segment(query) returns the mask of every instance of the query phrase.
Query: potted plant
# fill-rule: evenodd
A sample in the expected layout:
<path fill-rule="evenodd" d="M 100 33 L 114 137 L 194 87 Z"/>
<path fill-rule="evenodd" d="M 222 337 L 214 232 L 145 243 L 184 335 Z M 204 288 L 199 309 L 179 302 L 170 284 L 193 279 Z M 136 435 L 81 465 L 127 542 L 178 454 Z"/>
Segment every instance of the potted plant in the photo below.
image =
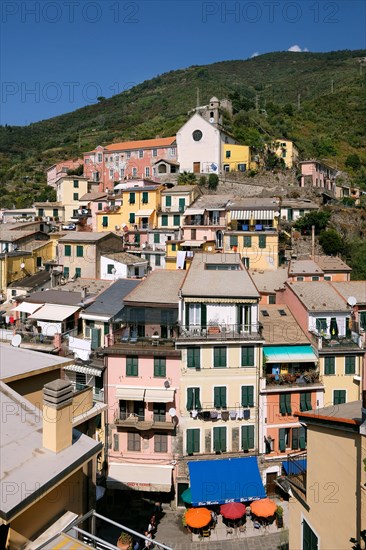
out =
<path fill-rule="evenodd" d="M 276 511 L 276 523 L 278 528 L 282 528 L 283 526 L 283 507 L 279 505 L 278 504 Z"/>
<path fill-rule="evenodd" d="M 133 541 L 132 536 L 128 533 L 124 532 L 123 531 L 117 541 L 117 547 L 121 550 L 132 550 L 132 545 Z"/>

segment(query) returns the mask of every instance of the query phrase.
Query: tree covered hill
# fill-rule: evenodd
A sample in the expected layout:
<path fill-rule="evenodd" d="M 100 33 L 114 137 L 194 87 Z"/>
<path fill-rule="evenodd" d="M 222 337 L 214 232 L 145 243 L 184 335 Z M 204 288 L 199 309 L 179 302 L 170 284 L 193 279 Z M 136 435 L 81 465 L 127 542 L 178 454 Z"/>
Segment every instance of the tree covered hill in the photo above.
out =
<path fill-rule="evenodd" d="M 200 104 L 206 104 L 213 95 L 232 99 L 235 111 L 234 117 L 225 117 L 225 125 L 240 142 L 260 147 L 263 142 L 282 137 L 295 140 L 303 158 L 315 157 L 327 159 L 330 164 L 343 168 L 348 155 L 357 154 L 366 166 L 366 63 L 362 68 L 359 60 L 366 57 L 366 50 L 346 51 L 322 53 L 275 52 L 246 60 L 226 61 L 204 66 L 194 66 L 160 75 L 108 99 L 101 98 L 99 102 L 66 114 L 22 127 L 0 126 L 0 180 L 3 207 L 28 205 L 36 199 L 44 200 L 50 192 L 45 187 L 45 169 L 53 163 L 66 158 L 74 158 L 97 145 L 120 141 L 173 135 L 187 119 L 187 112 L 196 105 L 198 88 Z M 357 175 L 362 184 L 364 173 L 363 166 Z"/>

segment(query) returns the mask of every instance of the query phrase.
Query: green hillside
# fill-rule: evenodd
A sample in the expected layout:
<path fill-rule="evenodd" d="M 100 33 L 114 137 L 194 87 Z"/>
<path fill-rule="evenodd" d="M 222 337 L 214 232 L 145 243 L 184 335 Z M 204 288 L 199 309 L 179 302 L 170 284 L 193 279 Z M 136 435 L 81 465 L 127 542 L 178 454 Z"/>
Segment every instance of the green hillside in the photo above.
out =
<path fill-rule="evenodd" d="M 262 142 L 281 137 L 295 140 L 303 158 L 316 157 L 325 159 L 342 169 L 349 154 L 357 154 L 366 166 L 366 65 L 360 69 L 360 58 L 366 57 L 366 50 L 322 53 L 306 53 L 280 52 L 262 55 L 252 59 L 220 62 L 205 66 L 194 66 L 160 75 L 114 97 L 60 116 L 24 127 L 0 126 L 0 182 L 2 194 L 2 207 L 30 205 L 35 199 L 43 200 L 51 194 L 45 187 L 45 168 L 58 160 L 74 157 L 101 144 L 117 141 L 173 135 L 187 118 L 187 111 L 195 107 L 198 87 L 201 105 L 207 103 L 211 96 L 232 98 L 236 115 L 226 118 L 225 125 L 241 143 L 260 146 Z M 364 178 L 364 166 L 351 176 L 362 182 Z"/>

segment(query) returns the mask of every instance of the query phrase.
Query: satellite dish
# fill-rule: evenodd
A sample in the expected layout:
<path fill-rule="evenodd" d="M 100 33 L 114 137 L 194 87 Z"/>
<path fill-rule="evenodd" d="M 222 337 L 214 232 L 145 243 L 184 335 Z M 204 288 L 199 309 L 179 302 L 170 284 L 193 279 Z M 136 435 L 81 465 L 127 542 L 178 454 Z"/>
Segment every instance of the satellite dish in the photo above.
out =
<path fill-rule="evenodd" d="M 209 246 L 207 249 L 208 252 L 211 252 L 212 250 L 212 246 Z"/>
<path fill-rule="evenodd" d="M 354 296 L 350 296 L 347 301 L 348 304 L 352 307 L 356 306 L 357 300 Z"/>
<path fill-rule="evenodd" d="M 164 386 L 167 390 L 170 386 L 170 383 L 167 379 L 164 383 Z"/>
<path fill-rule="evenodd" d="M 170 408 L 168 412 L 171 417 L 173 418 L 175 417 L 177 413 L 175 408 Z"/>
<path fill-rule="evenodd" d="M 275 217 L 279 217 L 280 215 L 280 213 L 279 212 L 275 212 L 274 215 Z"/>
<path fill-rule="evenodd" d="M 211 124 L 214 123 L 214 119 L 212 116 L 209 120 L 209 121 Z"/>
<path fill-rule="evenodd" d="M 11 345 L 15 347 L 19 347 L 22 341 L 22 338 L 20 334 L 15 334 L 17 335 L 14 335 L 11 341 Z"/>
<path fill-rule="evenodd" d="M 25 267 L 25 263 L 21 263 L 20 266 L 21 269 L 23 270 Z"/>

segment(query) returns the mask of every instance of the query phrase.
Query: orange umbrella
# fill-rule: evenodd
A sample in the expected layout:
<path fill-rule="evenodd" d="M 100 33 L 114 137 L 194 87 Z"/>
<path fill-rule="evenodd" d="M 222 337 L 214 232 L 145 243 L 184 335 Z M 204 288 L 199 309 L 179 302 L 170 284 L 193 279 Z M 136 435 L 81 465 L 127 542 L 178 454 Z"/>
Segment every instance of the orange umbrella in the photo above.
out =
<path fill-rule="evenodd" d="M 187 511 L 185 517 L 187 525 L 194 528 L 199 528 L 207 526 L 211 520 L 211 512 L 206 508 L 192 508 Z"/>
<path fill-rule="evenodd" d="M 252 502 L 250 505 L 251 513 L 259 517 L 265 517 L 263 518 L 269 517 L 275 514 L 277 506 L 273 501 L 267 498 Z"/>

